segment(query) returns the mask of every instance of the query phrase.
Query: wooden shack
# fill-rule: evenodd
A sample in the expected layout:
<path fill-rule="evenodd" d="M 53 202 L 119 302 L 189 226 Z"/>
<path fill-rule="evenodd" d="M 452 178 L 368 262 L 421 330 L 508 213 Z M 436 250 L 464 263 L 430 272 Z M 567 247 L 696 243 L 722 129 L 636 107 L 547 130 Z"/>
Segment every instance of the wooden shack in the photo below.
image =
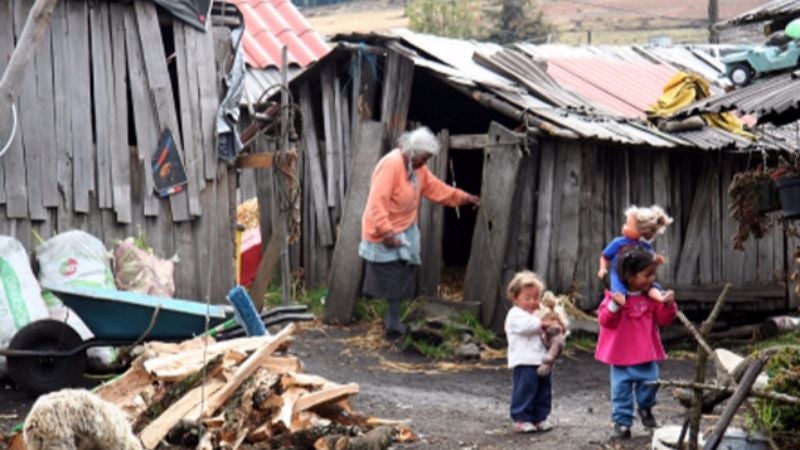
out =
<path fill-rule="evenodd" d="M 640 119 L 619 117 L 604 111 L 552 80 L 532 58 L 496 46 L 403 32 L 399 35 L 343 35 L 331 53 L 291 82 L 299 113 L 299 142 L 304 177 L 302 254 L 293 264 L 304 269 L 307 285 L 327 285 L 326 319 L 337 323 L 352 320 L 362 269 L 357 254 L 361 214 L 373 162 L 390 149 L 402 131 L 423 123 L 438 133 L 444 152 L 429 162 L 429 168 L 449 183 L 482 196 L 479 211 L 446 209 L 423 202 L 420 218 L 424 261 L 419 280 L 419 295 L 442 295 L 442 273 L 462 275 L 464 300 L 479 303 L 482 323 L 500 329 L 507 306 L 502 287 L 515 271 L 529 267 L 541 274 L 552 291 L 575 293 L 582 308 L 592 310 L 600 300 L 603 286 L 596 276 L 598 256 L 606 243 L 619 234 L 627 205 L 661 204 L 676 221 L 654 244 L 669 262 L 658 270 L 661 283 L 675 289 L 684 308 L 704 308 L 715 300 L 724 282 L 734 284 L 729 303 L 737 310 L 761 312 L 780 311 L 800 304 L 787 288 L 793 264 L 791 239 L 779 227 L 763 239 L 746 242 L 744 252 L 734 251 L 730 240 L 735 227 L 727 212 L 727 188 L 733 174 L 761 158 L 761 151 L 787 151 L 794 141 L 765 133 L 756 143 L 727 131 L 710 128 L 679 133 L 664 133 Z M 674 73 L 681 66 L 649 55 L 642 59 Z M 481 58 L 494 64 L 478 64 Z"/>
<path fill-rule="evenodd" d="M 177 254 L 176 283 L 178 297 L 224 302 L 224 295 L 233 284 L 235 188 L 230 170 L 218 162 L 216 126 L 222 79 L 230 50 L 230 30 L 209 26 L 203 32 L 167 15 L 160 15 L 151 1 L 113 2 L 102 0 L 59 1 L 48 30 L 28 67 L 16 103 L 20 123 L 9 151 L 0 158 L 0 233 L 15 236 L 31 252 L 37 244 L 34 234 L 45 239 L 69 229 L 82 229 L 101 239 L 110 250 L 116 241 L 141 232 L 157 254 L 166 258 Z M 151 158 L 165 129 L 173 133 L 189 181 L 183 191 L 162 199 L 154 193 Z M 6 66 L 33 0 L 2 1 L 0 12 L 0 73 Z"/>

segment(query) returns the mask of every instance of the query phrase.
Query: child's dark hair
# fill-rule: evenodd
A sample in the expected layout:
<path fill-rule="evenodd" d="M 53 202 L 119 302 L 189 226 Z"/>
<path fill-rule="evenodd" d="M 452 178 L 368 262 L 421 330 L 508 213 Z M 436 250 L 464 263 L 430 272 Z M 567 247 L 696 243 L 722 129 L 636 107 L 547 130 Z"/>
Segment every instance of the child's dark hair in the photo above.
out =
<path fill-rule="evenodd" d="M 627 280 L 631 277 L 655 264 L 655 259 L 653 253 L 641 247 L 635 246 L 624 248 L 619 256 L 616 269 L 621 281 L 627 286 Z"/>

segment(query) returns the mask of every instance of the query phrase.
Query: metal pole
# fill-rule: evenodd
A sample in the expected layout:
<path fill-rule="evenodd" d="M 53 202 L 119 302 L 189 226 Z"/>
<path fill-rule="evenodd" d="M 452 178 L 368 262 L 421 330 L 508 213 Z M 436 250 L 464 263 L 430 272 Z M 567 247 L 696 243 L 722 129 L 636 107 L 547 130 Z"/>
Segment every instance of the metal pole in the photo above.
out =
<path fill-rule="evenodd" d="M 719 44 L 719 35 L 718 31 L 714 28 L 715 24 L 719 21 L 719 11 L 718 0 L 709 0 L 708 9 L 708 15 L 709 43 L 714 44 Z"/>
<path fill-rule="evenodd" d="M 291 127 L 289 123 L 289 111 L 290 105 L 288 81 L 288 48 L 283 45 L 282 52 L 281 81 L 282 88 L 281 91 L 281 138 L 279 151 L 282 161 L 287 161 L 287 156 L 289 144 L 289 131 Z M 281 259 L 282 291 L 282 303 L 286 305 L 291 303 L 290 292 L 290 285 L 291 281 L 290 266 L 288 246 L 288 222 L 289 204 L 281 205 L 279 197 L 274 197 L 279 203 L 279 213 L 281 240 L 281 249 L 280 253 Z M 286 182 L 286 176 L 279 167 L 277 172 L 276 183 L 281 186 L 282 192 L 287 193 L 289 189 Z M 283 200 L 291 201 L 288 195 Z"/>

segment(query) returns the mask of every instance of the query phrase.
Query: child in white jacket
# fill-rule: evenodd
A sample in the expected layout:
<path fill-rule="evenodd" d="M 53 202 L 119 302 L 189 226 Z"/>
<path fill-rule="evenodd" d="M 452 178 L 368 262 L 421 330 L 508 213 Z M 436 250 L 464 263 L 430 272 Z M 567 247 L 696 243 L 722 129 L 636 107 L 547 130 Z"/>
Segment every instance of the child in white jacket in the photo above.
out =
<path fill-rule="evenodd" d="M 523 271 L 516 274 L 508 285 L 507 294 L 513 305 L 506 317 L 505 328 L 508 344 L 508 365 L 513 371 L 513 384 L 510 411 L 515 431 L 522 433 L 550 431 L 554 427 L 547 420 L 551 410 L 551 372 L 544 376 L 538 376 L 537 369 L 542 364 L 546 351 L 541 335 L 543 323 L 535 313 L 539 307 L 542 294 L 545 288 L 544 283 L 537 275 L 529 271 Z"/>

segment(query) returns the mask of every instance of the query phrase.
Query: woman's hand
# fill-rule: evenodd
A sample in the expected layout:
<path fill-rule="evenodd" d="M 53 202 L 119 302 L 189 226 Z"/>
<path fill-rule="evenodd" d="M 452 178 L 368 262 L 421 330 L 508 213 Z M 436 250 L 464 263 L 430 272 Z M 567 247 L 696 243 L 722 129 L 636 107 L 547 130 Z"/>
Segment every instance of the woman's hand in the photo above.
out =
<path fill-rule="evenodd" d="M 480 206 L 480 199 L 477 195 L 468 194 L 468 195 L 465 201 L 465 204 L 471 204 L 475 210 L 476 209 Z"/>
<path fill-rule="evenodd" d="M 599 279 L 603 280 L 606 275 L 607 275 L 608 271 L 605 267 L 601 267 L 598 271 L 597 275 Z"/>
<path fill-rule="evenodd" d="M 397 247 L 401 245 L 401 241 L 400 240 L 395 233 L 390 232 L 385 234 L 382 241 L 383 245 L 389 248 Z"/>

